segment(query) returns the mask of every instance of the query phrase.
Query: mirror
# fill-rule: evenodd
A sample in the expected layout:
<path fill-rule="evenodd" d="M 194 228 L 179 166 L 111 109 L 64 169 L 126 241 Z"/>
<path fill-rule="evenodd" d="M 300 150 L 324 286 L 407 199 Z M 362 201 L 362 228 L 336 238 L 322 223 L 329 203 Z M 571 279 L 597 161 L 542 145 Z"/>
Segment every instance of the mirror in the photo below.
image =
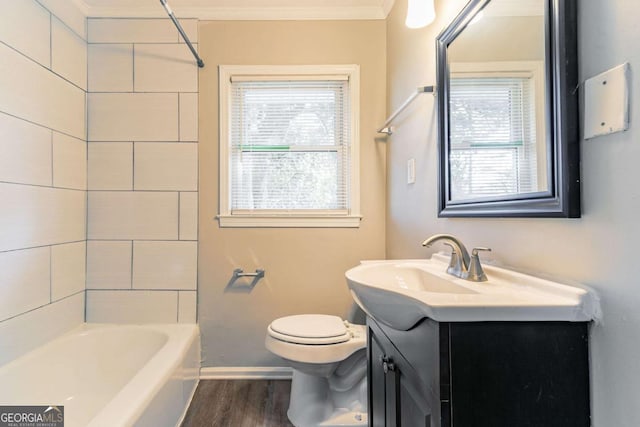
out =
<path fill-rule="evenodd" d="M 577 51 L 576 0 L 471 0 L 463 10 L 437 38 L 437 79 L 440 176 L 439 217 L 560 217 L 575 218 L 580 216 L 579 143 L 577 91 Z"/>

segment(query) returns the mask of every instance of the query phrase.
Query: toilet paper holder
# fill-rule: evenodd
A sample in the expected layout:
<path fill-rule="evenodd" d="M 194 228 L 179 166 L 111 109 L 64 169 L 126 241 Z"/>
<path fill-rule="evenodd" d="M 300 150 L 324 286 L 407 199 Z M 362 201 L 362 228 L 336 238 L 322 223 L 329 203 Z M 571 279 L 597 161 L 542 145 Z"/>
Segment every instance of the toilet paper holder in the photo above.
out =
<path fill-rule="evenodd" d="M 241 285 L 242 288 L 250 290 L 254 288 L 259 281 L 265 276 L 265 269 L 257 269 L 252 273 L 245 273 L 242 268 L 237 268 L 233 270 L 232 276 L 228 283 L 226 287 L 227 290 L 233 287 L 238 279 L 242 278 L 247 277 L 253 278 L 250 284 L 245 284 Z"/>

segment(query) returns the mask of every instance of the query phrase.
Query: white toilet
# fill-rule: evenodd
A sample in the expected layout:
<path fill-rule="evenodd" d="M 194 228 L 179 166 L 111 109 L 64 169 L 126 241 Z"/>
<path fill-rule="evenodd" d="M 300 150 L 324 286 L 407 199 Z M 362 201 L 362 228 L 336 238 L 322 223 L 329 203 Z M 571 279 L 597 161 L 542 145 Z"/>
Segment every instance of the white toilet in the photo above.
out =
<path fill-rule="evenodd" d="M 291 422 L 297 427 L 316 427 L 363 426 L 367 425 L 367 386 L 366 331 L 365 326 L 351 324 L 336 316 L 326 315 L 305 314 L 285 317 L 274 320 L 269 326 L 265 342 L 266 348 L 273 353 L 287 360 L 294 369 L 289 408 L 287 414 Z"/>

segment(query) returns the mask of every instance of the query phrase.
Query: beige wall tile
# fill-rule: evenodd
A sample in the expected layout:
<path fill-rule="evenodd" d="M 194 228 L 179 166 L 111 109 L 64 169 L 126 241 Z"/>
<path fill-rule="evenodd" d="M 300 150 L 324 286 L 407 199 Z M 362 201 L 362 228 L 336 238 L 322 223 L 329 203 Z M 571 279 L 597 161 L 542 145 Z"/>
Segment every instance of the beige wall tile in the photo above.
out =
<path fill-rule="evenodd" d="M 136 92 L 196 92 L 198 88 L 198 68 L 189 49 L 184 44 L 143 44 L 134 46 L 134 54 L 135 58 L 134 87 Z"/>
<path fill-rule="evenodd" d="M 178 291 L 178 323 L 197 323 L 197 291 Z"/>
<path fill-rule="evenodd" d="M 52 20 L 51 43 L 52 49 L 51 59 L 52 63 L 52 70 L 85 90 L 87 89 L 87 42 L 83 39 L 58 19 L 54 17 Z"/>
<path fill-rule="evenodd" d="M 178 239 L 178 194 L 166 192 L 126 192 L 90 191 L 88 195 L 88 239 L 126 240 L 145 239 L 169 240 Z"/>
<path fill-rule="evenodd" d="M 86 241 L 58 245 L 51 246 L 51 297 L 53 301 L 69 296 L 85 289 L 85 282 L 86 276 L 85 271 L 86 249 Z"/>
<path fill-rule="evenodd" d="M 133 143 L 127 142 L 106 142 L 104 143 L 94 142 L 88 144 L 88 189 L 93 190 L 133 190 Z"/>
<path fill-rule="evenodd" d="M 177 323 L 177 291 L 120 291 L 88 290 L 86 302 L 87 306 L 87 322 L 108 323 Z"/>
<path fill-rule="evenodd" d="M 135 241 L 133 247 L 133 288 L 138 289 L 190 289 L 195 290 L 197 285 L 197 242 Z"/>
<path fill-rule="evenodd" d="M 178 94 L 128 93 L 89 93 L 88 99 L 89 141 L 178 141 Z"/>
<path fill-rule="evenodd" d="M 0 111 L 16 116 L 76 137 L 81 139 L 85 139 L 85 92 L 77 87 L 23 56 L 5 45 L 0 44 L 0 100 Z"/>
<path fill-rule="evenodd" d="M 0 40 L 46 67 L 50 67 L 50 15 L 47 10 L 34 1 L 30 0 L 0 0 Z"/>
<path fill-rule="evenodd" d="M 136 143 L 134 149 L 135 154 L 134 169 L 134 189 L 139 190 L 176 190 L 193 191 L 197 190 L 198 168 L 198 159 L 197 144 L 181 143 Z"/>
<path fill-rule="evenodd" d="M 85 40 L 87 39 L 86 20 L 85 13 L 77 7 L 74 1 L 48 0 L 37 0 L 41 4 L 73 30 L 78 35 Z"/>
<path fill-rule="evenodd" d="M 180 126 L 180 141 L 198 141 L 198 93 L 179 93 L 179 100 Z"/>
<path fill-rule="evenodd" d="M 53 134 L 53 185 L 57 187 L 80 189 L 86 189 L 87 183 L 87 142 L 55 132 Z"/>
<path fill-rule="evenodd" d="M 0 362 L 0 366 L 48 342 L 58 336 L 78 326 L 84 321 L 85 305 L 85 297 L 83 292 L 29 312 L 0 323 Z"/>
<path fill-rule="evenodd" d="M 179 216 L 180 220 L 179 239 L 182 240 L 198 240 L 198 192 L 180 192 L 180 209 Z"/>
<path fill-rule="evenodd" d="M 51 142 L 52 136 L 50 130 L 34 124 L 0 113 L 0 181 L 40 185 L 52 185 L 52 165 Z"/>
<path fill-rule="evenodd" d="M 0 183 L 0 206 L 11 206 L 11 209 L 0 209 L 0 251 L 84 240 L 85 236 L 85 192 L 81 191 Z"/>
<path fill-rule="evenodd" d="M 89 72 L 88 85 L 90 91 L 95 92 L 129 92 L 133 91 L 133 44 L 90 44 L 88 47 L 88 68 Z"/>
<path fill-rule="evenodd" d="M 0 253 L 0 321 L 49 303 L 50 299 L 50 247 L 13 251 Z"/>
<path fill-rule="evenodd" d="M 88 21 L 88 38 L 90 43 L 177 43 L 179 40 L 179 34 L 170 19 L 120 19 L 98 18 L 94 19 L 90 18 Z"/>
<path fill-rule="evenodd" d="M 132 241 L 87 241 L 87 289 L 127 289 L 131 288 Z"/>

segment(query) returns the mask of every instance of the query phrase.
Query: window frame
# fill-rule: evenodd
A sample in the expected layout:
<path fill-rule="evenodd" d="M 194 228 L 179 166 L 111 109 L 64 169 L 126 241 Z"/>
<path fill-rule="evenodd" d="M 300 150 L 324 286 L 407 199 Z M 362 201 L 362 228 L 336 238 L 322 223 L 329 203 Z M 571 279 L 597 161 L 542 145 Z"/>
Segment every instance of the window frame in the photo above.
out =
<path fill-rule="evenodd" d="M 220 227 L 309 227 L 358 228 L 362 217 L 360 212 L 359 119 L 360 112 L 359 103 L 360 82 L 359 65 L 219 65 L 219 213 L 217 217 Z M 231 211 L 231 104 L 232 98 L 231 81 L 233 77 L 260 81 L 305 80 L 333 80 L 346 77 L 348 81 L 348 93 L 350 105 L 349 158 L 349 181 L 348 210 L 289 210 Z"/>

